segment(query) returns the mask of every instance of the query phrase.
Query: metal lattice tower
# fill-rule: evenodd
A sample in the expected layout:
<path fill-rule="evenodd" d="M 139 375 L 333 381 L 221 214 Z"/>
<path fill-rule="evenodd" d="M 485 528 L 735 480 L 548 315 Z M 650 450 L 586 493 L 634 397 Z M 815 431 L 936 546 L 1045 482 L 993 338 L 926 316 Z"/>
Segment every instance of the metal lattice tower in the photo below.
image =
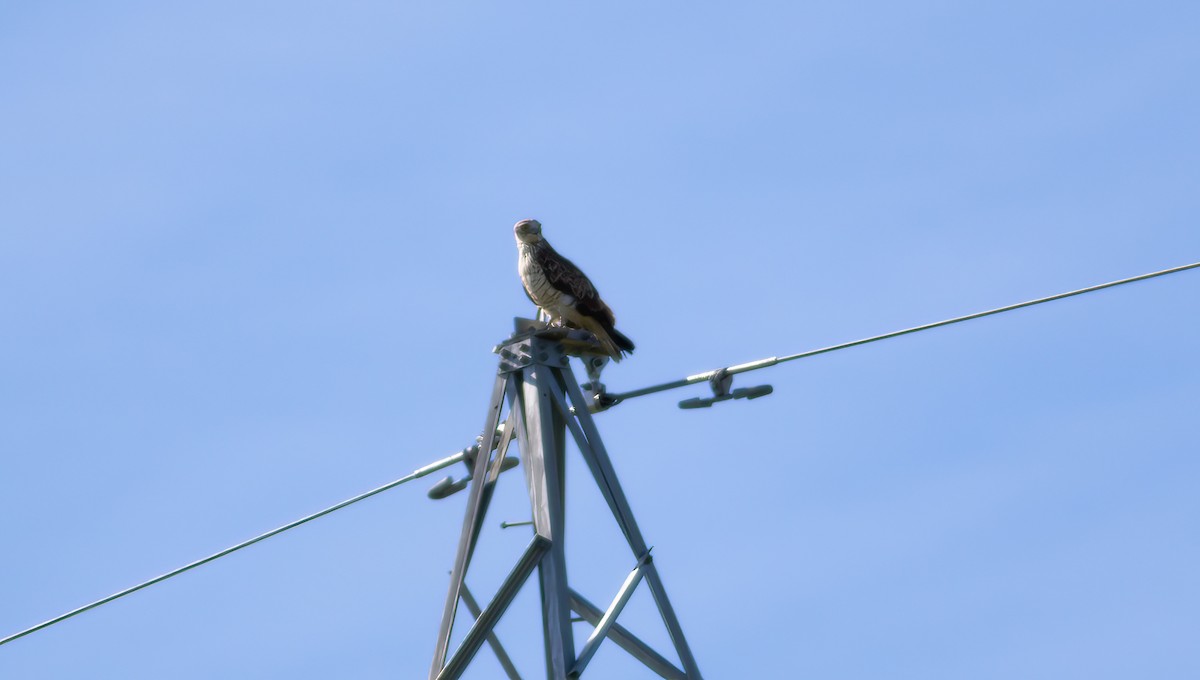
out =
<path fill-rule="evenodd" d="M 510 678 L 518 678 L 492 631 L 524 583 L 537 570 L 541 598 L 547 677 L 552 680 L 580 677 L 603 640 L 608 637 L 663 678 L 697 680 L 701 677 L 649 551 L 619 483 L 584 396 L 569 364 L 569 356 L 581 356 L 589 367 L 600 366 L 598 346 L 583 333 L 553 329 L 518 318 L 516 334 L 495 349 L 502 356 L 484 425 L 480 449 L 473 459 L 469 498 L 430 674 L 430 680 L 458 679 L 486 640 L 495 647 Z M 565 553 L 565 456 L 567 431 L 571 434 L 632 552 L 634 566 L 609 607 L 602 611 L 569 586 Z M 522 455 L 533 518 L 534 537 L 489 604 L 480 609 L 464 582 L 481 528 L 508 449 L 515 437 Z M 649 587 L 681 663 L 682 671 L 615 621 L 642 580 Z M 476 619 L 458 649 L 450 655 L 450 638 L 460 599 Z M 576 656 L 571 618 L 573 611 L 595 628 Z M 599 377 L 589 370 L 594 386 Z M 507 402 L 507 418 L 501 415 Z"/>

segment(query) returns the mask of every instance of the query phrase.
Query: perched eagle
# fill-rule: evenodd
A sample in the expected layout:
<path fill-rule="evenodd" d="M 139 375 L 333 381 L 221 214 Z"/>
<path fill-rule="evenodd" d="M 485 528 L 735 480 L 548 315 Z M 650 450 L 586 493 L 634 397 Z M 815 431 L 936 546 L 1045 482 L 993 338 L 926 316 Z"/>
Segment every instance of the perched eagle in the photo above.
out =
<path fill-rule="evenodd" d="M 612 358 L 618 362 L 625 353 L 631 353 L 636 348 L 630 339 L 615 329 L 615 318 L 612 311 L 601 299 L 594 285 L 571 261 L 557 253 L 543 237 L 541 225 L 537 220 L 527 219 L 517 223 L 514 228 L 519 254 L 518 270 L 527 295 L 548 316 L 553 325 L 567 325 L 587 330 L 593 334 Z"/>

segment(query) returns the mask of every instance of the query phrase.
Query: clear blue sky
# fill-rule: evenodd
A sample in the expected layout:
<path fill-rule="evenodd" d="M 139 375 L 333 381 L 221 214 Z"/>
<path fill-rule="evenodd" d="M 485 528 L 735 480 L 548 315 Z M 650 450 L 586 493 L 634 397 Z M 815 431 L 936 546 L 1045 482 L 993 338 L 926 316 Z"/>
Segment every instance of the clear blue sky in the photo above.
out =
<path fill-rule="evenodd" d="M 1200 259 L 1200 5 L 1182 2 L 826 3 L 270 2 L 8 2 L 0 6 L 0 637 L 385 482 L 470 443 L 481 425 L 495 359 L 489 350 L 530 307 L 517 282 L 511 224 L 537 216 L 553 244 L 591 274 L 639 351 L 605 376 L 617 391 L 766 356 L 791 353 Z M 1189 273 L 778 367 L 738 383 L 773 382 L 772 397 L 698 412 L 673 407 L 700 389 L 637 399 L 598 419 L 706 678 L 1103 679 L 1200 677 L 1200 466 L 1197 419 L 1200 272 Z M 0 649 L 0 677 L 29 680 L 422 678 L 428 666 L 465 498 L 429 502 L 423 482 L 399 489 Z M 575 586 L 597 602 L 610 599 L 632 563 L 581 464 L 572 458 L 569 557 Z M 470 582 L 486 598 L 529 537 L 497 523 L 527 518 L 520 476 L 508 475 L 499 492 Z M 528 587 L 498 630 L 528 677 L 540 677 L 536 587 Z M 621 622 L 657 644 L 666 641 L 646 592 L 639 592 Z M 588 672 L 595 678 L 651 677 L 608 644 Z M 486 648 L 467 678 L 502 677 Z"/>

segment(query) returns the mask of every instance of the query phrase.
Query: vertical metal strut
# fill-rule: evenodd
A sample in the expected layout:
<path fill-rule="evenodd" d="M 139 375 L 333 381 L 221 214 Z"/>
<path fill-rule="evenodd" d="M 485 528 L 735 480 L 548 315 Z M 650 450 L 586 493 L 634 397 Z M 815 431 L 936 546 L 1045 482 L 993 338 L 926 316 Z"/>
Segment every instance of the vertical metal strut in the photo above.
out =
<path fill-rule="evenodd" d="M 552 546 L 539 567 L 539 577 L 547 674 L 553 680 L 564 680 L 575 661 L 565 554 L 565 421 L 553 405 L 550 388 L 554 378 L 551 367 L 542 364 L 525 368 L 522 372 L 524 425 L 519 436 L 519 445 L 525 460 L 539 462 L 542 470 L 537 470 L 532 462 L 526 465 L 526 474 L 533 511 L 534 528 L 537 534 L 552 541 Z"/>
<path fill-rule="evenodd" d="M 701 680 L 699 671 L 651 557 L 569 363 L 569 355 L 594 356 L 596 348 L 591 338 L 577 331 L 555 330 L 519 333 L 499 348 L 500 367 L 487 411 L 479 452 L 472 464 L 471 489 L 428 680 L 453 680 L 459 678 L 483 643 L 490 640 L 500 649 L 492 629 L 536 568 L 541 599 L 547 680 L 564 680 L 581 677 L 600 645 L 609 637 L 660 676 L 674 680 Z M 602 612 L 569 587 L 565 548 L 565 448 L 569 431 L 632 551 L 635 561 L 608 610 Z M 450 655 L 450 641 L 459 600 L 471 598 L 464 581 L 508 445 L 514 438 L 521 451 L 530 501 L 535 536 L 490 603 L 481 609 L 472 602 L 470 608 L 476 620 L 459 648 Z M 682 666 L 682 671 L 616 622 L 625 604 L 643 581 L 650 589 Z M 572 627 L 572 612 L 578 613 L 595 627 L 577 658 Z M 496 434 L 505 400 L 509 405 L 508 417 L 497 442 Z M 510 677 L 516 673 L 509 663 L 504 670 Z"/>
<path fill-rule="evenodd" d="M 437 680 L 445 664 L 451 633 L 466 572 L 478 537 L 478 533 L 488 500 L 485 496 L 485 478 L 494 441 L 494 433 L 498 425 L 508 380 L 507 376 L 497 375 L 480 441 L 479 449 L 473 464 L 472 484 L 465 517 L 454 564 L 451 574 L 451 581 L 445 605 L 429 680 Z"/>

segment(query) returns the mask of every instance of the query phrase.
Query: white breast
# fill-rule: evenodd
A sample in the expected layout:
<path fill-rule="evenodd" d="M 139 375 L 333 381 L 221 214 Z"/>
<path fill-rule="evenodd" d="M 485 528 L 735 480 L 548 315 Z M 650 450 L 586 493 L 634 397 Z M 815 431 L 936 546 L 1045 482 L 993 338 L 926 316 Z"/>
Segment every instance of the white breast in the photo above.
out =
<path fill-rule="evenodd" d="M 531 247 L 527 244 L 520 244 L 520 251 L 518 268 L 520 276 L 525 287 L 530 296 L 540 308 L 555 314 L 564 303 L 564 296 L 548 282 L 541 267 L 537 266 L 533 260 Z"/>

